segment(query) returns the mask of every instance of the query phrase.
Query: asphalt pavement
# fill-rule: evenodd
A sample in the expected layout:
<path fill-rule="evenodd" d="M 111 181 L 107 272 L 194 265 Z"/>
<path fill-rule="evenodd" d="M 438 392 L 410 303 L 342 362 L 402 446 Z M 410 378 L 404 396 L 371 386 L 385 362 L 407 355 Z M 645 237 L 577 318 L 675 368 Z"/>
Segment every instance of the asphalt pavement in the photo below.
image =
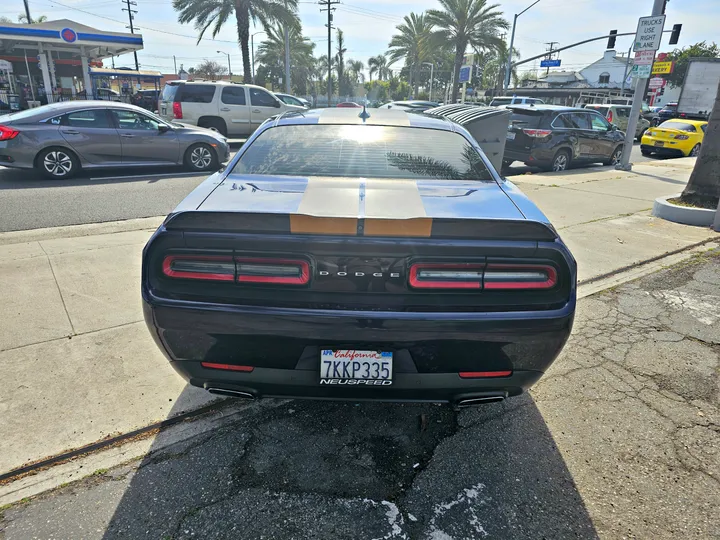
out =
<path fill-rule="evenodd" d="M 564 352 L 530 394 L 455 414 L 446 406 L 263 400 L 246 406 L 228 426 L 164 448 L 138 462 L 96 472 L 86 479 L 1 510 L 0 535 L 5 538 L 141 538 L 329 539 L 415 539 L 420 540 L 613 538 L 720 538 L 720 396 L 718 378 L 720 359 L 720 253 L 715 251 L 580 301 L 573 334 Z"/>
<path fill-rule="evenodd" d="M 209 175 L 188 173 L 179 167 L 85 171 L 75 179 L 63 181 L 46 180 L 32 171 L 17 170 L 0 167 L 0 232 L 4 232 L 70 225 L 76 225 L 166 215 L 193 189 Z M 540 171 L 518 163 L 507 170 L 507 177 Z M 637 163 L 654 159 L 641 156 L 637 143 L 633 149 L 632 160 Z"/>

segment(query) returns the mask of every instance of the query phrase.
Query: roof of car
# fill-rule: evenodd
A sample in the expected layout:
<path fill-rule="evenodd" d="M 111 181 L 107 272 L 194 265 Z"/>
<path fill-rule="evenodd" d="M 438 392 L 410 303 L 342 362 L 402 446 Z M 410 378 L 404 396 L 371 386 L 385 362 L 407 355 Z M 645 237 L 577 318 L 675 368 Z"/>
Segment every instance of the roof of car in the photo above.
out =
<path fill-rule="evenodd" d="M 584 109 L 576 107 L 561 106 L 544 104 L 538 103 L 532 104 L 517 104 L 509 105 L 508 108 L 512 110 L 546 111 L 583 111 Z"/>
<path fill-rule="evenodd" d="M 689 124 L 696 126 L 700 126 L 708 123 L 709 122 L 705 120 L 685 119 L 687 118 L 677 117 L 679 118 L 674 118 L 667 120 L 663 123 L 671 122 L 675 122 Z"/>
<path fill-rule="evenodd" d="M 443 118 L 435 118 L 422 115 L 409 114 L 404 111 L 395 109 L 365 109 L 368 116 L 365 120 L 362 116 L 363 109 L 358 108 L 328 108 L 324 109 L 316 109 L 300 112 L 292 112 L 281 115 L 275 120 L 275 125 L 299 125 L 318 124 L 341 125 L 374 125 L 408 127 L 418 127 L 451 131 L 456 130 L 453 123 Z"/>

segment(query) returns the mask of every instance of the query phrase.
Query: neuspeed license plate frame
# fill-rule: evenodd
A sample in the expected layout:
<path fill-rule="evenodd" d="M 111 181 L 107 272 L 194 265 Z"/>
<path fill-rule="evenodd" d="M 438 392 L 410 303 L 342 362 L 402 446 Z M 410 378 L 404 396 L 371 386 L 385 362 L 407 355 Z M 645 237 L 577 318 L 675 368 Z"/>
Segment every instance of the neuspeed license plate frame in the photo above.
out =
<path fill-rule="evenodd" d="M 347 385 L 372 387 L 379 386 L 388 386 L 392 384 L 393 366 L 393 353 L 389 351 L 370 350 L 364 349 L 342 349 L 322 347 L 320 351 L 320 385 Z"/>

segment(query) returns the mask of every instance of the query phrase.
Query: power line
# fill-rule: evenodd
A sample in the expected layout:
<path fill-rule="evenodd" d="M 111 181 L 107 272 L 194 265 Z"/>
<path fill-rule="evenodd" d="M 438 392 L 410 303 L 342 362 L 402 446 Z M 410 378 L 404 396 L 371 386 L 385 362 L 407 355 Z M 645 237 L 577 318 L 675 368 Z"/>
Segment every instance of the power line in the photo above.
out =
<path fill-rule="evenodd" d="M 130 29 L 130 33 L 134 35 L 134 28 L 133 24 L 134 16 L 137 12 L 137 10 L 133 10 L 130 6 L 137 6 L 137 2 L 129 0 L 124 0 L 128 8 L 122 8 L 122 11 L 127 11 L 129 19 L 129 26 L 125 27 Z M 136 71 L 139 71 L 139 65 L 137 55 L 137 51 L 133 50 Z"/>

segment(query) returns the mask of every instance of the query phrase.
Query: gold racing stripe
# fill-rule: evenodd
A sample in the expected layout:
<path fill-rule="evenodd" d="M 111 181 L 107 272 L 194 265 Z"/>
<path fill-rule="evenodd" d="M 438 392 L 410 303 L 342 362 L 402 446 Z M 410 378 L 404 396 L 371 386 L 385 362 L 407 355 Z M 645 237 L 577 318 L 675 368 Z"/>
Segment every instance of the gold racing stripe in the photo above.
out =
<path fill-rule="evenodd" d="M 310 177 L 304 194 L 297 209 L 297 213 L 290 216 L 291 233 L 298 234 L 316 234 L 357 235 L 358 214 L 360 202 L 360 190 L 361 180 L 355 179 L 316 177 Z"/>
<path fill-rule="evenodd" d="M 366 184 L 365 219 L 364 235 L 368 236 L 431 237 L 432 218 L 428 218 L 417 186 L 417 182 L 413 180 L 381 179 L 367 179 Z"/>

